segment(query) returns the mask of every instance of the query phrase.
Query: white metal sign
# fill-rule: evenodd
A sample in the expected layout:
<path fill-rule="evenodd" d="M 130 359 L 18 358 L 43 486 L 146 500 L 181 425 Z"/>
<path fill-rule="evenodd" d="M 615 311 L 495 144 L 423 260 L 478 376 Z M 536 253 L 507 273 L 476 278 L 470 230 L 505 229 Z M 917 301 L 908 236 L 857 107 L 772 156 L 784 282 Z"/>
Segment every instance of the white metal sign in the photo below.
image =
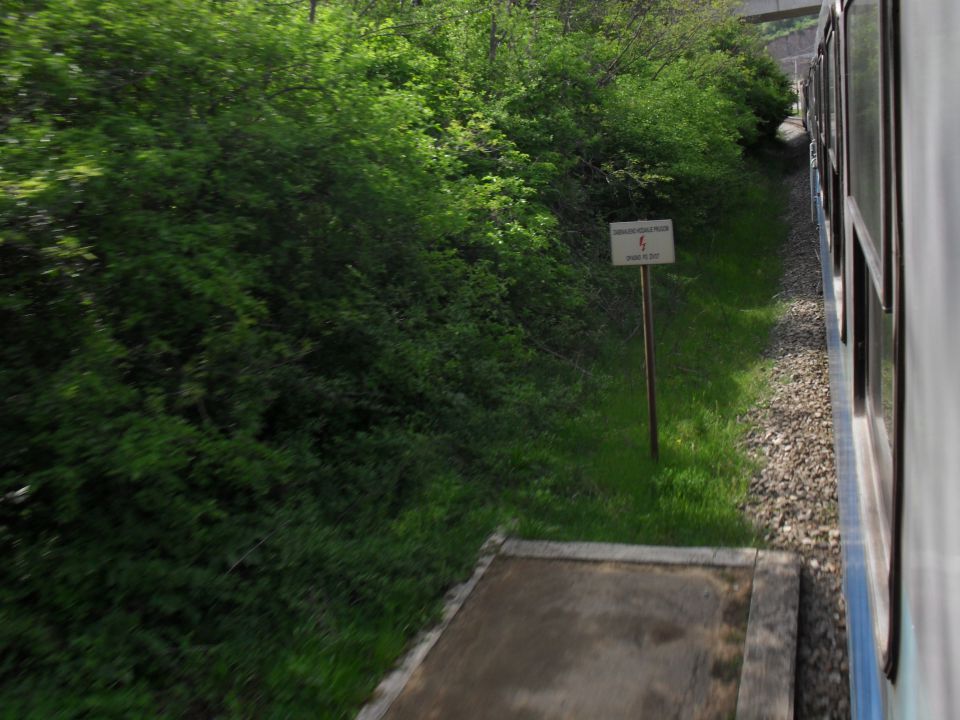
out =
<path fill-rule="evenodd" d="M 643 221 L 610 223 L 611 250 L 613 265 L 636 265 L 665 264 L 675 262 L 675 255 L 672 220 L 651 220 Z"/>

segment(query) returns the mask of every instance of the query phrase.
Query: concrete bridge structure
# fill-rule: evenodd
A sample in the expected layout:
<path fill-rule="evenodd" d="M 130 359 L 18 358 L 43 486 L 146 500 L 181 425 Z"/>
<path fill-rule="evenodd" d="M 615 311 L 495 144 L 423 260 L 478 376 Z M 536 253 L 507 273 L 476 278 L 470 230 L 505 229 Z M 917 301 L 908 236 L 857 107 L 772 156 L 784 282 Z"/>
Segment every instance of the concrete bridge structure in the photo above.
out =
<path fill-rule="evenodd" d="M 757 23 L 819 14 L 821 3 L 810 0 L 744 0 L 737 13 L 749 21 Z"/>

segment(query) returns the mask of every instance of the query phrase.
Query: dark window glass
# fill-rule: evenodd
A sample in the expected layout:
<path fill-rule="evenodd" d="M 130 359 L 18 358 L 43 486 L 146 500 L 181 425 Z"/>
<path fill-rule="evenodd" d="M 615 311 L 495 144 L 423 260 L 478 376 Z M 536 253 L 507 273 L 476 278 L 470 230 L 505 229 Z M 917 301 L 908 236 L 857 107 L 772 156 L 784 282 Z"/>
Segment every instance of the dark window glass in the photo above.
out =
<path fill-rule="evenodd" d="M 881 47 L 878 0 L 856 0 L 847 12 L 847 33 L 849 124 L 850 191 L 862 216 L 869 239 L 877 258 L 882 259 L 882 191 L 881 82 Z"/>
<path fill-rule="evenodd" d="M 878 292 L 868 276 L 866 282 L 868 298 L 867 303 L 867 361 L 866 384 L 867 404 L 874 446 L 882 466 L 888 463 L 894 444 L 894 404 L 895 370 L 893 314 L 883 310 Z M 889 514 L 891 506 L 891 489 L 889 483 L 884 481 L 881 494 L 885 505 L 884 510 Z"/>
<path fill-rule="evenodd" d="M 832 50 L 831 43 L 828 43 L 825 49 L 823 57 L 822 74 L 823 78 L 822 95 L 822 110 L 823 126 L 821 129 L 824 134 L 826 147 L 830 147 L 832 143 L 830 135 L 831 131 L 831 121 L 833 100 L 830 68 L 832 65 Z M 827 158 L 823 158 L 823 166 L 828 167 Z"/>
<path fill-rule="evenodd" d="M 809 92 L 810 103 L 808 109 L 808 119 L 810 136 L 814 141 L 816 140 L 817 124 L 816 120 L 817 106 L 816 93 L 815 89 L 811 85 Z"/>
<path fill-rule="evenodd" d="M 829 145 L 836 152 L 838 146 L 837 137 L 836 71 L 835 56 L 835 33 L 831 32 L 827 47 L 827 66 L 828 84 L 827 93 L 829 100 L 828 115 Z"/>
<path fill-rule="evenodd" d="M 811 76 L 811 89 L 812 107 L 811 116 L 813 120 L 813 128 L 810 135 L 814 142 L 817 143 L 817 152 L 820 153 L 820 109 L 822 88 L 820 83 L 819 60 Z"/>

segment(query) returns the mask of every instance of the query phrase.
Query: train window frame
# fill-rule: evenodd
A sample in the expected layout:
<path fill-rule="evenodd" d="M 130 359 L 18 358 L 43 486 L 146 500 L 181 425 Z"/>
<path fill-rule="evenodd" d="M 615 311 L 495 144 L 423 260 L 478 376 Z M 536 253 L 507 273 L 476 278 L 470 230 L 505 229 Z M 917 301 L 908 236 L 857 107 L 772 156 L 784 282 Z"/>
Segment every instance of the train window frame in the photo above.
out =
<path fill-rule="evenodd" d="M 850 9 L 858 3 L 876 3 L 879 40 L 879 127 L 880 242 L 871 236 L 852 189 L 850 139 L 843 144 L 847 162 L 843 179 L 845 222 L 851 240 L 854 324 L 854 402 L 858 420 L 855 434 L 857 445 L 867 451 L 859 454 L 861 485 L 869 507 L 863 519 L 873 539 L 866 544 L 874 612 L 874 631 L 884 672 L 892 680 L 896 675 L 900 630 L 900 533 L 902 512 L 903 478 L 904 343 L 901 193 L 899 134 L 899 89 L 898 0 L 845 0 L 843 7 L 843 104 L 845 115 L 850 113 L 850 81 L 854 71 L 849 60 Z M 877 357 L 891 343 L 892 373 L 884 379 L 884 357 Z M 884 383 L 888 384 L 893 406 L 888 419 L 883 406 Z M 888 342 L 873 341 L 878 327 L 886 337 L 888 321 L 890 325 Z M 876 384 L 880 385 L 881 407 L 876 407 Z M 852 130 L 849 118 L 844 124 L 845 132 Z"/>
<path fill-rule="evenodd" d="M 829 55 L 825 36 L 820 49 L 820 60 L 819 67 L 820 71 L 821 103 L 821 120 L 820 131 L 823 145 L 825 152 L 829 146 L 829 122 L 828 118 L 829 106 L 829 97 L 827 91 L 827 85 L 828 79 L 826 71 L 829 61 Z"/>
<path fill-rule="evenodd" d="M 847 124 L 843 115 L 844 106 L 843 97 L 843 77 L 841 65 L 841 52 L 837 52 L 838 39 L 842 37 L 842 31 L 840 27 L 841 19 L 834 17 L 833 29 L 829 40 L 835 44 L 832 59 L 834 82 L 833 102 L 837 109 L 832 130 L 835 136 L 834 151 L 831 156 L 833 173 L 831 185 L 833 196 L 831 249 L 833 253 L 833 276 L 842 278 L 845 228 L 844 219 L 843 173 L 847 162 L 844 156 L 844 149 L 847 144 L 844 136 Z"/>
<path fill-rule="evenodd" d="M 832 9 L 824 25 L 818 58 L 823 68 L 819 77 L 822 99 L 826 108 L 823 113 L 824 133 L 829 143 L 827 149 L 820 154 L 821 201 L 824 212 L 824 228 L 830 260 L 831 275 L 835 293 L 840 339 L 842 343 L 847 343 L 847 314 L 846 243 L 844 175 L 847 159 L 843 151 L 846 145 L 845 130 L 846 125 L 844 97 L 842 13 L 838 15 Z"/>
<path fill-rule="evenodd" d="M 818 50 L 818 55 L 816 64 L 817 100 L 817 131 L 816 135 L 818 162 L 817 170 L 819 182 L 818 194 L 822 208 L 825 206 L 825 169 L 827 162 L 826 140 L 824 134 L 824 115 L 825 111 L 823 93 L 823 73 L 824 51 L 822 45 Z"/>
<path fill-rule="evenodd" d="M 839 35 L 835 20 L 828 26 L 824 41 L 826 64 L 825 73 L 826 77 L 825 96 L 829 97 L 830 105 L 827 119 L 828 153 L 831 165 L 835 169 L 839 167 L 839 155 L 842 107 L 837 101 L 842 78 L 837 63 L 838 58 L 837 45 Z"/>
<path fill-rule="evenodd" d="M 877 135 L 879 159 L 880 186 L 879 209 L 880 237 L 876 237 L 869 225 L 859 198 L 854 191 L 854 165 L 849 155 L 854 144 L 851 140 L 845 144 L 846 161 L 845 194 L 844 204 L 851 216 L 861 238 L 865 238 L 864 253 L 868 268 L 874 276 L 881 293 L 881 303 L 888 312 L 892 307 L 891 244 L 888 217 L 891 203 L 889 188 L 889 129 L 887 91 L 889 79 L 883 59 L 889 57 L 889 47 L 884 30 L 885 0 L 848 0 L 844 3 L 843 52 L 846 69 L 844 73 L 844 104 L 849 115 L 851 83 L 857 76 L 850 55 L 852 44 L 850 34 L 855 25 L 849 20 L 855 15 L 852 8 L 867 5 L 875 5 L 880 61 L 877 65 L 878 74 L 876 91 L 879 102 Z M 847 133 L 854 128 L 854 122 L 849 117 L 846 125 Z"/>
<path fill-rule="evenodd" d="M 825 27 L 820 48 L 821 120 L 821 147 L 818 153 L 818 163 L 821 184 L 820 195 L 824 214 L 825 230 L 828 250 L 832 258 L 836 257 L 837 215 L 837 200 L 844 201 L 839 187 L 838 158 L 840 115 L 842 108 L 838 102 L 838 92 L 840 77 L 836 64 L 837 54 L 837 45 L 836 18 L 832 14 Z"/>
<path fill-rule="evenodd" d="M 808 128 L 808 132 L 814 144 L 816 145 L 818 128 L 818 119 L 817 117 L 818 105 L 815 86 L 815 79 L 817 70 L 816 65 L 817 59 L 815 56 L 813 63 L 808 71 L 807 82 L 809 103 L 807 112 L 808 120 L 812 127 Z"/>

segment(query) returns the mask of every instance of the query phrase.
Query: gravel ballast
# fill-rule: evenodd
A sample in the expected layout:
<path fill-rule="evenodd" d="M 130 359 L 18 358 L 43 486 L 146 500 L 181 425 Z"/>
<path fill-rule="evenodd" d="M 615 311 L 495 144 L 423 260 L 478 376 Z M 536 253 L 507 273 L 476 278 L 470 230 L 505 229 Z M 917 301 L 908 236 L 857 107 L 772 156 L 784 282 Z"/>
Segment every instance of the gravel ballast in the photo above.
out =
<path fill-rule="evenodd" d="M 789 190 L 789 203 L 785 219 L 790 231 L 782 250 L 783 272 L 780 295 L 787 308 L 773 331 L 767 355 L 774 362 L 767 376 L 770 389 L 767 399 L 743 419 L 752 428 L 744 442 L 750 453 L 761 461 L 762 468 L 752 478 L 744 510 L 753 520 L 769 547 L 797 552 L 803 560 L 798 638 L 796 712 L 797 719 L 850 718 L 845 610 L 842 592 L 842 568 L 827 352 L 825 338 L 818 231 L 810 216 L 809 178 L 806 135 L 796 123 L 787 122 L 781 129 L 794 163 L 785 180 Z"/>

